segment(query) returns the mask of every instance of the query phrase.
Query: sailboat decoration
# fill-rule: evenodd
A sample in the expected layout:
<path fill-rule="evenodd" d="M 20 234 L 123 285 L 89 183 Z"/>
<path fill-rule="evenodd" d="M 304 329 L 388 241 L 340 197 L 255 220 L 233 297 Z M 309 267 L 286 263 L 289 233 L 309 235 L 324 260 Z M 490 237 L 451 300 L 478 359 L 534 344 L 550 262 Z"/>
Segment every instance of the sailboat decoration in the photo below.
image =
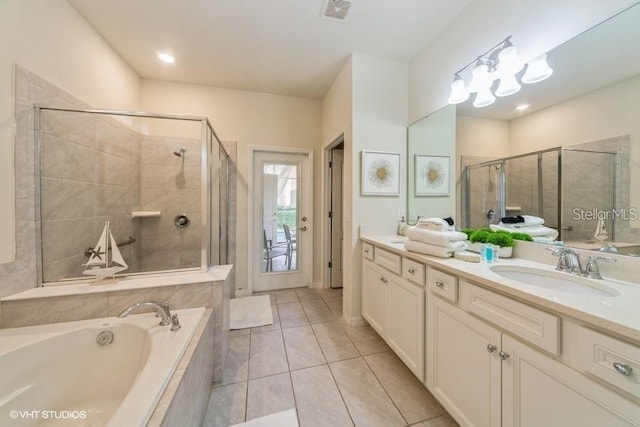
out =
<path fill-rule="evenodd" d="M 86 268 L 82 273 L 86 275 L 94 276 L 99 280 L 108 277 L 112 277 L 119 272 L 128 269 L 128 266 L 124 260 L 120 252 L 113 236 L 110 230 L 109 221 L 105 221 L 105 226 L 99 239 L 94 248 L 90 250 L 91 255 L 87 263 L 83 264 Z"/>

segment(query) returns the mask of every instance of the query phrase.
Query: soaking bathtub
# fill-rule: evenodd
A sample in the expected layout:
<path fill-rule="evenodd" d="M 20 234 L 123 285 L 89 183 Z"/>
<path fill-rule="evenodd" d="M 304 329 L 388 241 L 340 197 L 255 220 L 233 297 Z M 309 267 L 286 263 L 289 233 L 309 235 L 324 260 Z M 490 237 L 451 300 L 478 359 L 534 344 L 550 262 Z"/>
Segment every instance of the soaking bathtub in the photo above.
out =
<path fill-rule="evenodd" d="M 169 326 L 158 326 L 159 320 L 153 313 L 131 315 L 122 319 L 114 317 L 0 330 L 0 426 L 112 426 L 117 427 L 142 426 L 146 424 L 205 312 L 204 307 L 171 311 L 178 314 L 182 328 L 172 332 Z"/>

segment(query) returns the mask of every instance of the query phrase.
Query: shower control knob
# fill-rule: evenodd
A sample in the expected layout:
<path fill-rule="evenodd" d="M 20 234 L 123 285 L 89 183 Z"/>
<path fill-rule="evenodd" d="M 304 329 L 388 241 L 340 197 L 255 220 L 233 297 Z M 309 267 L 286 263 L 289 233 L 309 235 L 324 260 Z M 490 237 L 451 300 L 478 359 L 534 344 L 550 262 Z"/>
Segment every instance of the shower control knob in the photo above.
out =
<path fill-rule="evenodd" d="M 189 217 L 185 214 L 179 214 L 181 215 L 177 215 L 174 219 L 174 223 L 176 227 L 181 228 L 185 228 L 189 226 L 190 222 L 190 221 Z"/>

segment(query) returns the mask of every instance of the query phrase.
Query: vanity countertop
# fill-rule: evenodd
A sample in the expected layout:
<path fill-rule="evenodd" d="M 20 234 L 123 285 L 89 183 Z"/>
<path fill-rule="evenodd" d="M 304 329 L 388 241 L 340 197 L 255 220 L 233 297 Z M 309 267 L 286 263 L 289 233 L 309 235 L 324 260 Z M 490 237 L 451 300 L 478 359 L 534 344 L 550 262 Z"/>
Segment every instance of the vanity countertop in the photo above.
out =
<path fill-rule="evenodd" d="M 567 293 L 552 289 L 528 285 L 502 276 L 491 270 L 491 266 L 500 265 L 529 267 L 543 270 L 554 271 L 554 266 L 518 258 L 502 258 L 496 263 L 477 263 L 467 262 L 453 258 L 439 258 L 408 251 L 404 247 L 405 236 L 388 236 L 361 235 L 361 240 L 411 259 L 453 274 L 503 294 L 557 313 L 568 316 L 604 330 L 635 341 L 640 342 L 640 284 L 605 278 L 603 282 L 593 279 L 586 280 L 603 283 L 619 292 L 620 296 L 598 296 Z"/>

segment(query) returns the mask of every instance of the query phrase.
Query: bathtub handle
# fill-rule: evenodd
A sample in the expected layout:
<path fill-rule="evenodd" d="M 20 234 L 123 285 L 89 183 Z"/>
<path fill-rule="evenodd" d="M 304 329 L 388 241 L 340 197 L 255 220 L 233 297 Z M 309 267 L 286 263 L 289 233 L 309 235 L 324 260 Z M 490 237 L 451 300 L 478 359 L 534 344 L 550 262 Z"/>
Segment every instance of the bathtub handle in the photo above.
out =
<path fill-rule="evenodd" d="M 177 314 L 173 314 L 171 317 L 171 331 L 176 331 L 180 329 L 181 327 L 178 316 Z"/>

